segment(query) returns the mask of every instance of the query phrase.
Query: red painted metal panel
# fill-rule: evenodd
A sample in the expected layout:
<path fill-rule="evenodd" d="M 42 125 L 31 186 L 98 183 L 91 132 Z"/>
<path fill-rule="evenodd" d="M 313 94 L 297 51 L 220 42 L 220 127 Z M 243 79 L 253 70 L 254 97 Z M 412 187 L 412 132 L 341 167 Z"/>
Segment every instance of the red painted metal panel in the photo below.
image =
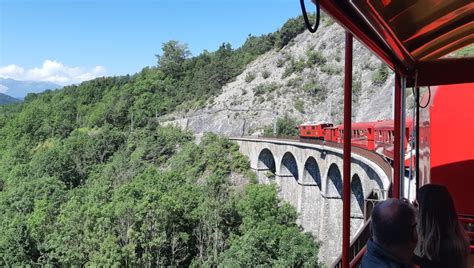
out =
<path fill-rule="evenodd" d="M 345 129 L 344 134 L 343 159 L 343 215 L 342 222 L 343 220 L 342 229 L 342 268 L 348 268 L 350 264 L 349 254 L 350 246 L 350 203 L 351 191 L 350 187 L 351 171 L 351 129 L 352 103 L 352 54 L 353 38 L 351 33 L 346 32 L 345 41 L 345 52 L 344 97 L 344 125 L 349 127 Z"/>
<path fill-rule="evenodd" d="M 363 257 L 367 250 L 367 246 L 364 246 L 357 254 L 351 262 L 350 265 L 351 268 L 359 267 L 359 266 L 361 262 Z"/>
<path fill-rule="evenodd" d="M 474 189 L 474 83 L 457 85 L 441 86 L 434 90 L 432 95 L 433 101 L 430 107 L 430 145 L 431 149 L 430 166 L 431 171 L 430 182 L 445 185 L 449 190 L 453 197 L 457 209 L 460 214 L 474 215 L 474 202 L 472 196 Z M 452 128 L 456 132 L 450 132 Z"/>
<path fill-rule="evenodd" d="M 395 120 L 394 124 L 395 128 L 394 131 L 395 135 L 394 150 L 394 155 L 393 159 L 394 161 L 393 172 L 392 193 L 392 197 L 396 198 L 400 198 L 400 177 L 401 173 L 400 166 L 401 168 L 400 161 L 400 150 L 401 146 L 400 142 L 401 128 L 399 127 L 401 123 L 401 112 L 402 107 L 401 102 L 401 86 L 400 75 L 397 70 L 395 73 L 395 103 L 394 108 Z"/>

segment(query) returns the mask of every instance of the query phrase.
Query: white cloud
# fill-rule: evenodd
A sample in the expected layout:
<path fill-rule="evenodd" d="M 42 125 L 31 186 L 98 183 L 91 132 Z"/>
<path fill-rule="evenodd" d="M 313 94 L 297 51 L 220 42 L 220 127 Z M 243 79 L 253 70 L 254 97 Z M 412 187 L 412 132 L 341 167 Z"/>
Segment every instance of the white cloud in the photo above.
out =
<path fill-rule="evenodd" d="M 81 67 L 72 67 L 66 66 L 62 63 L 54 60 L 45 60 L 41 66 L 26 70 L 19 66 L 12 64 L 4 67 L 0 67 L 0 77 L 5 78 L 9 78 L 19 80 L 42 81 L 52 82 L 63 85 L 78 83 L 98 77 L 106 75 L 106 69 L 102 66 L 96 66 L 89 69 Z"/>
<path fill-rule="evenodd" d="M 0 85 L 0 93 L 6 93 L 8 91 L 8 87 L 1 84 Z"/>
<path fill-rule="evenodd" d="M 24 69 L 21 67 L 11 64 L 13 65 L 9 65 L 2 67 L 0 67 L 0 77 L 6 78 L 20 76 L 24 74 Z"/>

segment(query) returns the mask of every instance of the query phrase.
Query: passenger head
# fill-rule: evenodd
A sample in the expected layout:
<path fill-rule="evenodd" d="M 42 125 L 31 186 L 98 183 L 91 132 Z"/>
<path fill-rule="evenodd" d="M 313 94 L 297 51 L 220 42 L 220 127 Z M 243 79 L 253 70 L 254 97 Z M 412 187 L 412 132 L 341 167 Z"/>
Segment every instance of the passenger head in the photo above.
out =
<path fill-rule="evenodd" d="M 453 252 L 457 252 L 456 255 L 463 256 L 467 249 L 467 240 L 464 232 L 458 220 L 458 216 L 454 204 L 453 200 L 449 192 L 445 186 L 433 184 L 428 184 L 421 187 L 417 192 L 418 214 L 418 231 L 420 239 L 419 249 L 421 254 L 433 260 L 438 260 L 442 253 L 443 248 L 448 249 Z"/>
<path fill-rule="evenodd" d="M 388 199 L 376 205 L 372 213 L 372 234 L 375 241 L 383 246 L 390 247 L 400 247 L 405 248 L 412 253 L 415 248 L 417 243 L 416 222 L 416 213 L 414 207 L 410 204 L 408 202 L 397 199 Z"/>

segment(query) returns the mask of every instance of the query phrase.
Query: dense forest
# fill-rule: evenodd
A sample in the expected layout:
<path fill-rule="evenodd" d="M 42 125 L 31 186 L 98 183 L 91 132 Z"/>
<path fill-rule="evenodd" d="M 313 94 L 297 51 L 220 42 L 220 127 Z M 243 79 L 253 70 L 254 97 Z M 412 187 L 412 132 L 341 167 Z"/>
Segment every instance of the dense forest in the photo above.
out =
<path fill-rule="evenodd" d="M 248 63 L 268 50 L 282 48 L 305 28 L 301 18 L 291 19 L 277 32 L 261 36 L 250 36 L 241 48 L 234 49 L 226 42 L 215 52 L 206 51 L 192 58 L 186 46 L 174 40 L 163 44 L 161 54 L 157 56 L 157 66 L 144 68 L 140 73 L 130 76 L 100 78 L 54 91 L 28 95 L 23 103 L 0 107 L 0 234 L 0 266 L 146 266 L 282 266 L 286 267 L 317 266 L 318 244 L 310 234 L 302 232 L 296 222 L 297 213 L 292 207 L 278 199 L 276 185 L 258 185 L 246 158 L 239 153 L 237 145 L 222 137 L 206 134 L 198 145 L 191 133 L 172 127 L 160 126 L 156 118 L 177 109 L 188 109 L 202 106 L 209 98 L 218 94 L 222 86 L 240 74 Z"/>

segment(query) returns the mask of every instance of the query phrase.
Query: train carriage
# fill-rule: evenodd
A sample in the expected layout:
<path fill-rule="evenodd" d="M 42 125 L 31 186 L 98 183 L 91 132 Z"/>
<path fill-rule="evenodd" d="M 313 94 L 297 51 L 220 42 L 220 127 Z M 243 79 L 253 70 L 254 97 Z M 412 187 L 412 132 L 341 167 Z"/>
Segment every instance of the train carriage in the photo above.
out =
<path fill-rule="evenodd" d="M 326 127 L 324 130 L 324 140 L 327 141 L 334 142 L 338 142 L 339 133 L 338 131 L 338 127 L 330 126 L 332 127 Z"/>
<path fill-rule="evenodd" d="M 351 125 L 352 133 L 352 137 L 351 141 L 352 145 L 360 147 L 369 150 L 373 150 L 374 148 L 374 127 L 376 123 L 377 122 L 362 122 L 358 123 L 354 123 Z"/>
<path fill-rule="evenodd" d="M 394 147 L 395 137 L 394 120 L 383 120 L 376 123 L 374 127 L 375 135 L 374 139 L 375 143 L 374 150 L 378 153 L 384 156 L 389 159 L 394 160 Z M 404 166 L 407 167 L 413 166 L 413 158 L 415 154 L 412 147 L 410 143 L 410 139 L 412 132 L 413 120 L 410 118 L 408 118 L 405 125 L 404 146 L 405 161 Z"/>

